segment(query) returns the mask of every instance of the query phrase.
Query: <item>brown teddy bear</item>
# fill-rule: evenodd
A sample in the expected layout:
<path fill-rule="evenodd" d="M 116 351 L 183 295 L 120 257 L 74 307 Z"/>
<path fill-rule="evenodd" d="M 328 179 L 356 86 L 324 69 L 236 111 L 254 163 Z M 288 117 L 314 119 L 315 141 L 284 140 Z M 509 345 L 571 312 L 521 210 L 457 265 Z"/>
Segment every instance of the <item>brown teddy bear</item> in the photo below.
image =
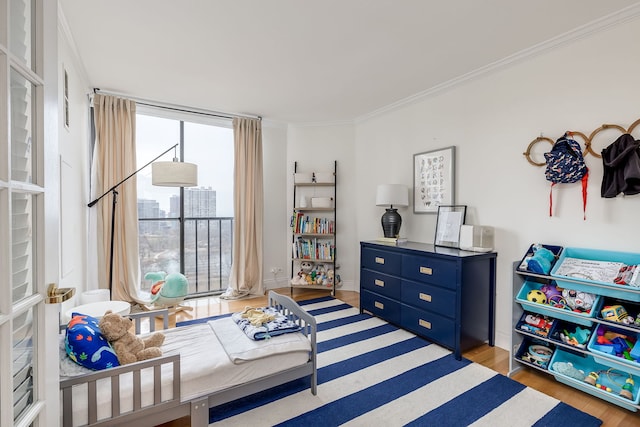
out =
<path fill-rule="evenodd" d="M 162 350 L 159 348 L 164 341 L 165 337 L 161 332 L 157 332 L 143 340 L 129 331 L 133 325 L 133 321 L 109 310 L 108 310 L 99 322 L 99 327 L 102 334 L 105 338 L 113 347 L 118 359 L 118 362 L 123 365 L 162 356 Z"/>

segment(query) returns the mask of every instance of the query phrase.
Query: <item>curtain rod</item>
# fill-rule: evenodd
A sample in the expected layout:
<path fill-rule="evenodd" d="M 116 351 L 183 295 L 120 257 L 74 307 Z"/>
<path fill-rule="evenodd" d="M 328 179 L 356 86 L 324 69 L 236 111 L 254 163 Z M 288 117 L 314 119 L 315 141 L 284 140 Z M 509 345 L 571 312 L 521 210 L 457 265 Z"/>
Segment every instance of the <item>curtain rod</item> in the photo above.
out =
<path fill-rule="evenodd" d="M 196 114 L 221 118 L 232 119 L 236 117 L 241 118 L 254 118 L 262 121 L 262 117 L 257 115 L 247 115 L 228 113 L 217 112 L 206 110 L 171 104 L 167 104 L 130 96 L 124 94 L 102 90 L 98 88 L 93 88 L 93 94 L 101 93 L 102 94 L 126 98 L 132 100 L 137 104 L 147 106 L 164 109 L 181 112 Z"/>

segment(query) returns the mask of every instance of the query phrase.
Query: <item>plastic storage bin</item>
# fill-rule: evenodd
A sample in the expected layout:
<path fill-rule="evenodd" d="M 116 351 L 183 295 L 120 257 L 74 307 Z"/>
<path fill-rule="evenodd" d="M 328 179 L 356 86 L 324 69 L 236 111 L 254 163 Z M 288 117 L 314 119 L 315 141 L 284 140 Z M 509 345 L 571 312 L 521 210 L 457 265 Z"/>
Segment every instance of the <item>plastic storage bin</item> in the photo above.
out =
<path fill-rule="evenodd" d="M 635 374 L 640 375 L 640 362 L 636 361 L 640 359 L 640 342 L 638 333 L 633 332 L 613 327 L 608 325 L 601 324 L 596 327 L 588 345 L 588 350 L 594 355 L 594 359 L 598 362 L 616 366 L 622 369 L 626 369 Z M 622 341 L 614 341 L 614 345 L 599 344 L 598 337 L 606 332 L 614 334 L 621 334 L 630 338 Z M 617 355 L 618 352 L 626 348 L 627 350 L 621 355 Z M 626 359 L 632 356 L 633 360 Z"/>
<path fill-rule="evenodd" d="M 640 291 L 640 288 L 633 287 L 628 285 L 620 285 L 613 282 L 607 282 L 595 280 L 583 276 L 583 272 L 576 272 L 576 275 L 569 276 L 558 273 L 562 268 L 563 262 L 568 258 L 576 258 L 582 260 L 601 262 L 608 262 L 621 263 L 627 265 L 636 265 L 640 264 L 640 254 L 630 253 L 566 247 L 561 253 L 559 258 L 555 265 L 551 270 L 551 274 L 557 282 L 558 286 L 595 293 L 611 297 L 640 302 L 640 292 L 627 292 L 630 290 Z"/>
<path fill-rule="evenodd" d="M 551 305 L 534 302 L 527 300 L 527 294 L 532 290 L 540 290 L 544 284 L 528 280 L 524 282 L 520 291 L 516 297 L 517 302 L 521 304 L 524 309 L 536 313 L 541 314 L 579 324 L 585 326 L 592 326 L 594 317 L 601 303 L 601 297 L 596 294 L 593 306 L 589 312 L 577 312 L 555 307 Z"/>
<path fill-rule="evenodd" d="M 634 374 L 631 377 L 635 383 L 631 391 L 633 398 L 629 399 L 620 395 L 621 385 L 623 385 L 627 376 L 622 371 L 617 369 L 613 370 L 609 366 L 598 363 L 593 357 L 574 354 L 557 348 L 549 364 L 549 370 L 558 381 L 625 408 L 631 411 L 638 411 L 634 405 L 638 405 L 640 398 L 640 377 Z M 599 374 L 597 383 L 610 388 L 612 391 L 607 391 L 585 382 L 585 378 L 589 375 L 590 372 L 598 372 Z M 574 369 L 585 374 L 582 379 L 572 377 L 569 373 Z M 571 363 L 572 367 L 567 369 L 567 363 Z M 609 376 L 606 372 L 610 372 Z"/>

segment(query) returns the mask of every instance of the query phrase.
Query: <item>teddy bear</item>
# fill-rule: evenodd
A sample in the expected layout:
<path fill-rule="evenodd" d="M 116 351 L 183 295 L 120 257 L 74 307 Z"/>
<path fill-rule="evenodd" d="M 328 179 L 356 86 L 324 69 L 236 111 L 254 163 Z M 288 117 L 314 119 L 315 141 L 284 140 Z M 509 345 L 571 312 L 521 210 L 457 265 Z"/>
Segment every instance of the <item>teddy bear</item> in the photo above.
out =
<path fill-rule="evenodd" d="M 99 327 L 102 334 L 105 338 L 112 346 L 117 356 L 119 364 L 123 365 L 162 356 L 162 351 L 159 347 L 163 344 L 165 337 L 163 333 L 157 332 L 145 339 L 140 338 L 129 331 L 133 325 L 133 321 L 109 310 L 108 310 L 99 322 Z"/>

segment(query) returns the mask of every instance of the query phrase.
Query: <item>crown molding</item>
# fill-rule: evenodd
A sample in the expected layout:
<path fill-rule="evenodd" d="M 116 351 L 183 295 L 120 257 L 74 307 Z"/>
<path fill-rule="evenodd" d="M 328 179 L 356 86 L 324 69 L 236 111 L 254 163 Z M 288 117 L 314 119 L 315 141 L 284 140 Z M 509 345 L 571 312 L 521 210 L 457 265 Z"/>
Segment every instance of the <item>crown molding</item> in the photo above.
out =
<path fill-rule="evenodd" d="M 640 2 L 566 32 L 562 34 L 499 60 L 447 81 L 388 105 L 353 119 L 355 124 L 364 122 L 382 114 L 393 111 L 428 98 L 464 83 L 501 70 L 509 66 L 523 61 L 559 47 L 600 32 L 625 22 L 638 18 L 640 14 Z"/>

